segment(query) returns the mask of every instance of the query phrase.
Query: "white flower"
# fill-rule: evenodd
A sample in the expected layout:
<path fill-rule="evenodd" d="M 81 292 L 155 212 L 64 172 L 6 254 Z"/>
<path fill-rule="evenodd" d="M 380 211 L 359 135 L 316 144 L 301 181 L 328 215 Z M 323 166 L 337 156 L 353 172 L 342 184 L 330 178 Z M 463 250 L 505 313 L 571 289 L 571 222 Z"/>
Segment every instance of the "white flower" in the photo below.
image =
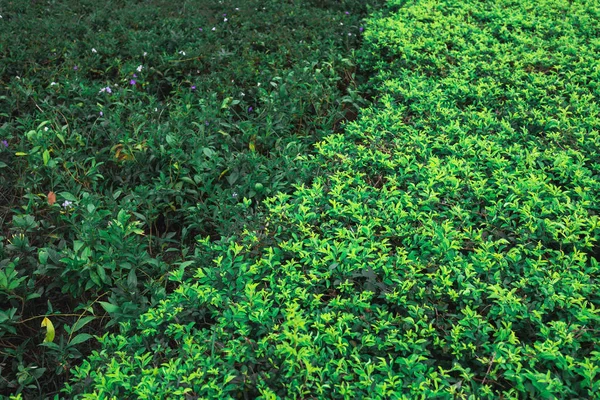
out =
<path fill-rule="evenodd" d="M 52 82 L 51 81 L 50 86 L 58 85 L 56 82 Z"/>
<path fill-rule="evenodd" d="M 184 56 L 187 54 L 183 51 L 179 51 L 179 54 Z"/>
<path fill-rule="evenodd" d="M 214 27 L 213 26 L 212 31 L 216 31 L 216 28 Z"/>
<path fill-rule="evenodd" d="M 66 200 L 62 203 L 62 207 L 65 208 L 66 208 L 72 205 L 72 202 L 67 200 Z"/>
<path fill-rule="evenodd" d="M 229 20 L 226 18 L 224 18 L 224 22 L 227 22 Z"/>
<path fill-rule="evenodd" d="M 93 53 L 97 53 L 97 50 L 94 48 L 92 48 L 91 51 Z"/>
<path fill-rule="evenodd" d="M 234 198 L 238 196 L 238 194 L 234 192 L 232 195 L 233 198 L 234 196 Z"/>
<path fill-rule="evenodd" d="M 143 55 L 145 58 L 147 56 L 147 52 L 144 52 Z"/>
<path fill-rule="evenodd" d="M 48 127 L 44 127 L 44 131 L 46 132 L 50 129 Z"/>
<path fill-rule="evenodd" d="M 235 8 L 236 11 L 239 11 L 239 8 Z"/>
<path fill-rule="evenodd" d="M 340 25 L 343 26 L 343 23 L 340 22 Z"/>
<path fill-rule="evenodd" d="M 141 72 L 143 68 L 143 66 L 141 65 L 139 65 L 136 70 L 139 72 Z"/>
<path fill-rule="evenodd" d="M 241 96 L 244 97 L 245 95 L 245 93 L 243 92 L 241 92 Z"/>

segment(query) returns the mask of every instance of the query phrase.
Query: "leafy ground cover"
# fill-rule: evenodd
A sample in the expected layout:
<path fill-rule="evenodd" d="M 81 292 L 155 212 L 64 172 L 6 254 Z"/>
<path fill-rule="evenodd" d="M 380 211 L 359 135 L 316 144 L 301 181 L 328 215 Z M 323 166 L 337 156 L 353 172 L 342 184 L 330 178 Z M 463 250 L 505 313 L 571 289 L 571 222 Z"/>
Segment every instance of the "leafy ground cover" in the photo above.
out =
<path fill-rule="evenodd" d="M 307 182 L 320 172 L 319 164 L 307 163 L 314 143 L 355 117 L 361 98 L 354 51 L 362 35 L 361 23 L 370 2 L 354 1 L 199 0 L 179 2 L 159 0 L 121 1 L 31 1 L 5 1 L 0 4 L 0 249 L 0 394 L 22 393 L 25 398 L 50 397 L 57 393 L 75 365 L 98 344 L 92 336 L 119 329 L 118 322 L 134 319 L 175 289 L 177 280 L 191 277 L 196 260 L 213 259 L 201 246 L 236 236 L 246 227 L 264 227 L 261 200 L 276 193 L 291 193 L 295 184 Z"/>
<path fill-rule="evenodd" d="M 359 119 L 316 143 L 317 154 L 300 162 L 323 171 L 291 192 L 274 192 L 262 201 L 268 211 L 259 225 L 240 224 L 234 236 L 215 242 L 199 234 L 194 251 L 165 276 L 173 289 L 139 317 L 122 320 L 119 332 L 101 336 L 101 347 L 73 371 L 62 395 L 79 398 L 449 398 L 597 398 L 600 382 L 599 203 L 600 192 L 598 74 L 600 4 L 595 1 L 564 1 L 389 0 L 383 11 L 374 13 L 365 29 L 360 61 L 376 73 L 371 81 L 379 94 L 376 104 L 361 111 Z M 125 208 L 106 229 L 121 229 L 124 242 L 138 226 L 128 223 L 137 215 Z M 118 317 L 117 305 L 110 313 Z"/>
<path fill-rule="evenodd" d="M 362 59 L 378 73 L 372 82 L 380 92 L 379 100 L 341 133 L 333 133 L 317 144 L 316 162 L 327 172 L 310 183 L 299 185 L 293 194 L 279 193 L 265 200 L 269 213 L 263 229 L 246 229 L 233 241 L 216 243 L 201 242 L 191 280 L 178 273 L 178 288 L 137 320 L 124 323 L 120 334 L 102 336 L 102 348 L 76 369 L 65 393 L 90 399 L 163 396 L 177 398 L 597 398 L 600 387 L 600 346 L 598 236 L 600 121 L 598 103 L 599 3 L 587 1 L 390 0 L 383 11 L 374 14 L 367 26 Z"/>

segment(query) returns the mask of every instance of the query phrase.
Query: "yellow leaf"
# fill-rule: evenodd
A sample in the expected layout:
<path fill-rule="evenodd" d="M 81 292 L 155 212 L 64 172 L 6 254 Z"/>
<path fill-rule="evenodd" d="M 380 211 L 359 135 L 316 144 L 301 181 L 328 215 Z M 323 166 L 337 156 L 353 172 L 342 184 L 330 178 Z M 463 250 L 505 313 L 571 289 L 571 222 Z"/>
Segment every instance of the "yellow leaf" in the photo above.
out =
<path fill-rule="evenodd" d="M 221 172 L 221 174 L 220 174 L 218 179 L 220 180 L 228 171 L 229 173 L 229 168 L 227 168 L 227 169 Z"/>
<path fill-rule="evenodd" d="M 53 342 L 55 335 L 55 330 L 53 325 L 51 321 L 46 317 L 45 317 L 41 323 L 41 327 L 46 327 L 47 329 L 46 335 L 44 341 L 45 342 Z"/>

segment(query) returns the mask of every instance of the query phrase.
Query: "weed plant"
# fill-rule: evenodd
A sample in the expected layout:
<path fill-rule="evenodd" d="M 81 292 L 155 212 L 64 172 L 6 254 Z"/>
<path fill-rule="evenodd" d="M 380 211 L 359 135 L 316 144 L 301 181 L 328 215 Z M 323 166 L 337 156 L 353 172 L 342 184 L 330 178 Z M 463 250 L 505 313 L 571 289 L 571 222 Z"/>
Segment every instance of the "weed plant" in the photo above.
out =
<path fill-rule="evenodd" d="M 362 61 L 378 72 L 372 81 L 379 93 L 377 105 L 363 110 L 357 121 L 319 142 L 317 161 L 326 173 L 288 193 L 280 192 L 265 200 L 269 214 L 262 229 L 246 229 L 234 240 L 215 243 L 199 241 L 192 280 L 179 270 L 170 277 L 180 284 L 176 290 L 134 322 L 124 322 L 122 334 L 102 336 L 102 347 L 77 368 L 64 393 L 83 398 L 201 398 L 290 398 L 451 399 L 484 398 L 597 399 L 600 387 L 599 186 L 600 115 L 597 58 L 599 50 L 600 8 L 597 1 L 567 0 L 514 1 L 444 0 L 392 0 L 367 23 Z M 214 255 L 212 265 L 204 266 L 206 254 Z"/>
<path fill-rule="evenodd" d="M 207 243 L 239 237 L 244 227 L 263 227 L 261 200 L 276 193 L 291 193 L 294 184 L 307 183 L 321 170 L 312 160 L 313 144 L 355 117 L 359 105 L 364 104 L 358 88 L 354 50 L 362 35 L 361 21 L 369 1 L 188 0 L 181 2 L 158 0 L 120 1 L 30 1 L 0 2 L 0 280 L 0 393 L 34 398 L 54 396 L 79 360 L 97 345 L 93 336 L 120 328 L 118 322 L 133 320 L 172 291 L 183 276 L 191 277 L 199 259 L 208 266 L 216 251 L 203 249 Z"/>

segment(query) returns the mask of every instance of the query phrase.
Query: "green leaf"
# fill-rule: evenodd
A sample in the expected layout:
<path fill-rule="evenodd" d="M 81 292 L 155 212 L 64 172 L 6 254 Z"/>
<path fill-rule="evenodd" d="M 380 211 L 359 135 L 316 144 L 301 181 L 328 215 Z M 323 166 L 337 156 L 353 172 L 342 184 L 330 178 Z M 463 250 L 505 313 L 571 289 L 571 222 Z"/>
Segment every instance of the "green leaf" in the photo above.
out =
<path fill-rule="evenodd" d="M 119 307 L 107 302 L 100 301 L 99 304 L 109 313 L 116 313 L 120 311 L 120 307 Z"/>
<path fill-rule="evenodd" d="M 135 269 L 131 269 L 128 275 L 127 282 L 130 288 L 136 288 L 138 283 L 137 276 L 135 272 Z"/>
<path fill-rule="evenodd" d="M 105 283 L 109 283 L 108 277 L 107 277 L 105 269 L 102 265 L 97 265 L 96 270 L 96 271 L 101 282 Z"/>
<path fill-rule="evenodd" d="M 48 163 L 50 160 L 50 152 L 47 150 L 46 149 L 43 153 L 43 161 L 44 165 L 48 165 Z"/>
<path fill-rule="evenodd" d="M 77 320 L 73 326 L 72 325 L 71 332 L 73 333 L 77 331 L 86 325 L 90 322 L 96 319 L 96 317 L 94 316 L 87 316 L 81 318 Z"/>
<path fill-rule="evenodd" d="M 177 142 L 175 138 L 175 137 L 169 134 L 167 134 L 166 137 L 166 141 L 170 146 L 174 146 L 178 143 Z"/>
<path fill-rule="evenodd" d="M 34 299 L 42 297 L 41 296 L 41 294 L 37 292 L 35 292 L 26 296 L 25 300 L 30 300 Z"/>
<path fill-rule="evenodd" d="M 92 338 L 93 338 L 93 336 L 89 334 L 83 333 L 77 335 L 73 338 L 71 340 L 69 343 L 69 345 L 73 346 L 84 342 Z"/>
<path fill-rule="evenodd" d="M 68 192 L 61 192 L 59 193 L 58 193 L 63 199 L 68 201 L 73 202 L 77 201 L 77 198 L 72 194 Z"/>

